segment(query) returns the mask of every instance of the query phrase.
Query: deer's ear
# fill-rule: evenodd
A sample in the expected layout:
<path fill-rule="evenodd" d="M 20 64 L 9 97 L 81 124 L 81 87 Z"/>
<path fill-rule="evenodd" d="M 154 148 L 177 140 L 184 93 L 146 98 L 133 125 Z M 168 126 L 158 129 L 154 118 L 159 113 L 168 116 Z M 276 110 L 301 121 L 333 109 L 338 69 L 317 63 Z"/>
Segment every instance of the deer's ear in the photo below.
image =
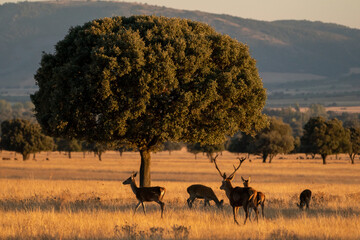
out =
<path fill-rule="evenodd" d="M 245 179 L 241 176 L 242 181 L 246 182 L 245 181 Z"/>
<path fill-rule="evenodd" d="M 231 181 L 233 180 L 234 176 L 234 175 L 227 178 L 228 179 Z"/>
<path fill-rule="evenodd" d="M 137 172 L 136 171 L 133 175 L 133 177 L 136 177 L 137 176 Z"/>

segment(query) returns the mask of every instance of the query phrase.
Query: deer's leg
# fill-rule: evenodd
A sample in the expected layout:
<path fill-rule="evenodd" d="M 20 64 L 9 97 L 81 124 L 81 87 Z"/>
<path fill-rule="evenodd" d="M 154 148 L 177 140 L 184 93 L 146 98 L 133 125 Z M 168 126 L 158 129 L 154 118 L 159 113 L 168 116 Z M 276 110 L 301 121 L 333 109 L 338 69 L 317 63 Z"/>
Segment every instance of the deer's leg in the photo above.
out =
<path fill-rule="evenodd" d="M 187 200 L 188 207 L 191 208 L 192 208 L 192 203 L 191 198 L 190 196 Z"/>
<path fill-rule="evenodd" d="M 165 203 L 159 200 L 159 201 L 156 202 L 160 205 L 161 209 L 161 218 L 163 218 L 163 214 Z"/>
<path fill-rule="evenodd" d="M 259 211 L 257 207 L 258 206 L 255 206 L 255 210 L 257 223 L 258 223 L 258 219 Z"/>
<path fill-rule="evenodd" d="M 144 202 L 141 202 L 144 214 L 146 215 L 145 205 Z"/>
<path fill-rule="evenodd" d="M 262 218 L 264 218 L 264 203 L 261 204 L 262 214 Z"/>
<path fill-rule="evenodd" d="M 243 208 L 245 212 L 245 218 L 244 225 L 245 225 L 247 220 L 249 216 L 249 206 L 247 205 L 246 207 L 244 204 Z"/>
<path fill-rule="evenodd" d="M 134 213 L 135 216 L 136 210 L 137 210 L 141 203 L 140 201 L 139 201 L 135 208 Z"/>
<path fill-rule="evenodd" d="M 235 206 L 234 205 L 233 210 L 234 222 L 239 225 L 238 221 L 237 221 L 236 217 L 238 210 L 239 207 Z"/>

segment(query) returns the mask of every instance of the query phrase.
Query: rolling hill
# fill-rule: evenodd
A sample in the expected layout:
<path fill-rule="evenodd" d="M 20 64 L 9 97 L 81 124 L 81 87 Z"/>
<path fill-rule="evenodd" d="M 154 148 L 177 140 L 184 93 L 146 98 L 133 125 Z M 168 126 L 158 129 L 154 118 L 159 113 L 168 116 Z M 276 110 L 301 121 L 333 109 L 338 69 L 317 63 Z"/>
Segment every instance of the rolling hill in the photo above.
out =
<path fill-rule="evenodd" d="M 53 52 L 55 44 L 64 37 L 70 27 L 82 24 L 93 19 L 118 15 L 122 16 L 139 15 L 160 15 L 170 17 L 186 18 L 207 23 L 220 32 L 226 34 L 248 45 L 252 56 L 256 59 L 260 74 L 268 91 L 269 101 L 273 99 L 280 99 L 280 103 L 287 96 L 299 96 L 298 102 L 308 101 L 312 94 L 319 96 L 332 93 L 352 95 L 359 97 L 360 87 L 358 83 L 360 79 L 360 30 L 338 25 L 319 22 L 301 21 L 276 21 L 270 22 L 247 19 L 225 15 L 213 14 L 197 11 L 186 11 L 142 4 L 118 2 L 103 2 L 57 1 L 55 2 L 32 2 L 8 3 L 0 5 L 0 88 L 29 88 L 35 85 L 33 78 L 40 61 L 42 52 Z"/>

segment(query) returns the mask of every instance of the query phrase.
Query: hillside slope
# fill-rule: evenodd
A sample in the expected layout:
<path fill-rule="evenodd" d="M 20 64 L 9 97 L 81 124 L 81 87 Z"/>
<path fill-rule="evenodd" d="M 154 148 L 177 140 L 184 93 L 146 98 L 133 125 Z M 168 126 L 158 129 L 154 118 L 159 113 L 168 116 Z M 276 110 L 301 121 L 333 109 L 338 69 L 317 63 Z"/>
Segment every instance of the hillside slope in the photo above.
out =
<path fill-rule="evenodd" d="M 324 79 L 332 78 L 337 82 L 339 76 L 344 77 L 353 68 L 360 68 L 360 30 L 338 25 L 318 22 L 300 21 L 278 21 L 270 22 L 247 19 L 226 15 L 212 14 L 203 12 L 179 10 L 141 4 L 118 2 L 35 2 L 7 3 L 0 6 L 0 87 L 34 86 L 33 76 L 39 65 L 42 52 L 53 52 L 54 45 L 64 37 L 70 27 L 82 24 L 96 18 L 109 17 L 117 15 L 126 16 L 144 14 L 186 18 L 207 23 L 219 31 L 249 45 L 252 55 L 257 61 L 257 65 L 262 75 L 266 87 L 270 90 L 279 89 L 278 82 L 274 84 L 273 80 L 291 80 L 295 76 L 287 74 L 289 73 L 301 76 L 295 80 L 322 80 L 314 84 L 324 85 Z M 275 75 L 271 73 L 286 73 L 282 75 Z"/>

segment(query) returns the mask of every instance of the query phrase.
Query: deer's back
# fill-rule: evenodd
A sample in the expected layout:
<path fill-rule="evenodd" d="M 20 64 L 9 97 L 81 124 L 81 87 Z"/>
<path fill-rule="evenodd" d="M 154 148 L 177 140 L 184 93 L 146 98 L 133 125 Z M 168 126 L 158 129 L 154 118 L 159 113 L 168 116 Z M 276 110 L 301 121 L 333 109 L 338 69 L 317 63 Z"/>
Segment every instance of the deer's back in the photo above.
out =
<path fill-rule="evenodd" d="M 233 206 L 242 206 L 246 205 L 249 201 L 250 197 L 254 194 L 256 194 L 256 190 L 253 189 L 248 187 L 235 187 L 231 193 L 230 196 L 230 204 Z M 251 198 L 254 200 L 257 198 Z"/>
<path fill-rule="evenodd" d="M 264 194 L 261 192 L 257 192 L 257 202 L 260 203 L 260 204 L 265 202 L 265 194 Z"/>
<path fill-rule="evenodd" d="M 215 196 L 216 198 L 215 194 L 211 188 L 200 184 L 196 184 L 192 185 L 187 188 L 187 192 L 192 196 L 194 196 L 197 198 L 205 198 L 213 199 Z"/>
<path fill-rule="evenodd" d="M 141 187 L 143 188 L 139 188 L 136 194 L 136 198 L 140 201 L 145 201 L 143 202 L 149 201 L 153 201 L 162 200 L 166 190 L 164 187 Z"/>
<path fill-rule="evenodd" d="M 306 202 L 310 200 L 311 198 L 312 193 L 311 190 L 307 189 L 305 190 L 302 192 L 301 192 L 300 196 L 300 200 Z"/>

